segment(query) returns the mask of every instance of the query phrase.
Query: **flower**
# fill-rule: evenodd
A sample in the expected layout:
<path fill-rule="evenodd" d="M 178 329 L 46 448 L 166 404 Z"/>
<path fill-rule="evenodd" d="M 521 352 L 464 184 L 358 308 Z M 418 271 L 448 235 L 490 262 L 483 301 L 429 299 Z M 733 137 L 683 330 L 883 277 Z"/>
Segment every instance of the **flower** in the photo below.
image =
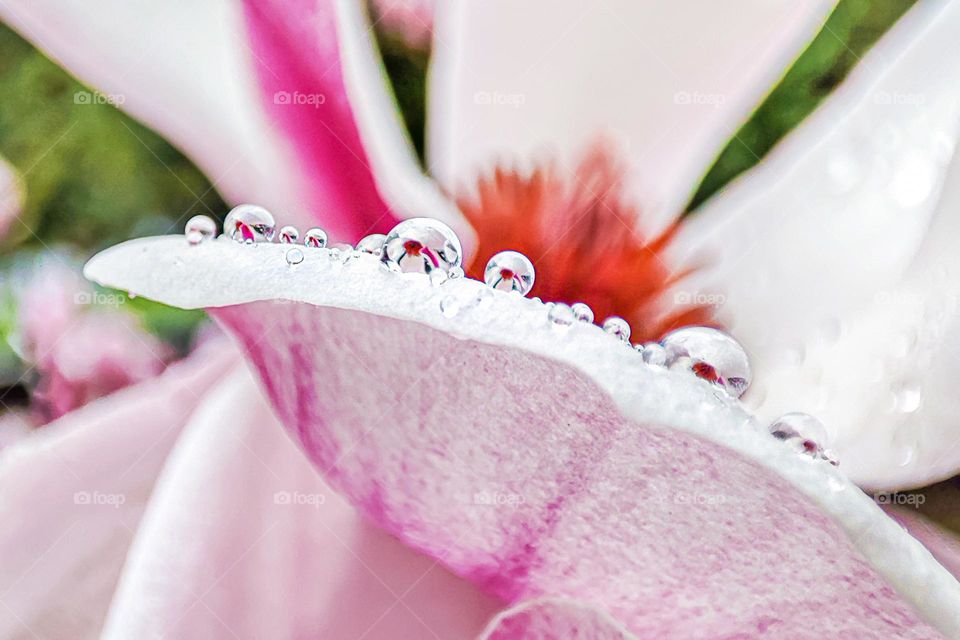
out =
<path fill-rule="evenodd" d="M 621 346 L 587 327 L 573 327 L 573 342 L 524 324 L 531 306 L 502 297 L 472 319 L 438 317 L 433 290 L 415 281 L 405 289 L 362 259 L 333 279 L 334 264 L 307 265 L 264 298 L 253 275 L 276 276 L 280 247 L 245 248 L 217 242 L 188 254 L 177 238 L 120 246 L 89 266 L 91 276 L 173 304 L 208 308 L 239 337 L 286 429 L 352 508 L 337 500 L 283 439 L 244 374 L 238 373 L 203 400 L 153 493 L 107 618 L 105 637 L 228 635 L 228 629 L 295 637 L 325 627 L 332 635 L 423 635 L 423 628 L 454 637 L 479 632 L 494 610 L 491 638 L 541 630 L 626 636 L 763 632 L 801 638 L 812 621 L 860 637 L 937 637 L 924 618 L 955 634 L 960 586 L 836 472 L 810 466 L 744 427 L 751 415 L 698 379 L 652 372 Z M 576 194 L 604 203 L 580 188 L 574 168 L 595 147 L 598 122 L 639 127 L 619 136 L 601 166 L 628 161 L 621 183 L 628 211 L 641 210 L 648 228 L 630 248 L 641 249 L 670 221 L 718 145 L 800 45 L 827 8 L 820 4 L 772 4 L 742 13 L 718 36 L 706 12 L 687 39 L 721 37 L 699 52 L 669 46 L 693 84 L 679 92 L 669 74 L 636 66 L 634 57 L 647 41 L 623 33 L 633 25 L 661 44 L 668 33 L 645 3 L 591 12 L 572 2 L 535 13 L 527 5 L 455 4 L 438 15 L 431 132 L 434 174 L 443 188 L 419 173 L 377 75 L 366 25 L 353 4 L 249 2 L 244 10 L 252 56 L 234 47 L 240 15 L 214 2 L 193 10 L 218 19 L 214 30 L 185 25 L 190 46 L 165 48 L 162 61 L 149 55 L 149 37 L 102 22 L 93 46 L 69 47 L 79 34 L 36 18 L 34 3 L 2 10 L 34 38 L 79 56 L 78 73 L 110 90 L 121 90 L 103 61 L 119 42 L 145 61 L 126 76 L 135 86 L 162 76 L 167 96 L 130 95 L 129 108 L 183 144 L 234 199 L 256 200 L 307 220 L 311 210 L 342 239 L 388 229 L 398 217 L 428 213 L 457 227 L 469 252 L 485 246 L 483 188 L 490 176 L 518 176 L 488 198 L 556 176 Z M 880 78 L 908 67 L 929 44 L 940 56 L 957 10 L 928 4 L 886 46 L 905 55 L 873 67 Z M 583 39 L 534 64 L 536 82 L 516 79 L 533 32 L 564 33 L 556 26 L 577 17 L 584 25 L 565 34 Z M 366 631 L 330 596 L 348 584 L 369 593 L 368 571 L 385 589 L 385 601 L 363 601 L 380 616 Z M 678 252 L 722 236 L 722 220 L 706 212 L 676 231 Z M 615 87 L 582 62 L 585 49 L 617 51 L 602 62 L 624 65 Z M 629 72 L 651 75 L 629 86 L 672 100 L 606 99 Z M 173 288 L 166 279 L 177 256 L 186 274 L 201 266 L 229 288 L 202 277 Z M 356 523 L 357 511 L 424 555 L 393 546 Z M 41 619 L 44 601 L 18 589 L 21 619 Z M 632 154 L 622 143 L 652 140 L 662 154 Z M 102 491 L 95 506 L 126 504 L 127 491 Z M 444 194 L 475 204 L 472 228 Z M 730 89 L 696 93 L 716 77 L 730 78 Z M 831 102 L 845 107 L 860 100 L 857 85 Z M 37 485 L 28 478 L 6 490 L 25 498 Z M 420 583 L 435 577 L 437 589 L 407 602 Z M 553 88 L 571 85 L 579 95 L 546 101 Z M 200 68 L 204 84 L 181 73 L 186 60 Z M 308 270 L 344 285 L 318 289 Z M 71 557 L 93 563 L 98 551 L 92 544 Z M 545 141 L 557 143 L 545 164 L 535 159 Z M 9 455 L 21 464 L 39 454 L 25 447 Z M 926 39 L 912 46 L 902 33 L 924 28 Z M 496 57 L 484 32 L 501 27 Z M 697 272 L 722 280 L 723 272 L 703 265 Z M 327 551 L 318 554 L 312 539 L 320 531 Z M 267 115 L 256 109 L 255 76 Z M 677 284 L 673 268 L 664 270 L 663 284 Z M 497 165 L 503 154 L 527 166 Z M 223 278 L 242 265 L 246 278 Z M 147 450 L 154 470 L 163 453 Z M 10 575 L 33 575 L 26 562 Z M 317 509 L 316 519 L 289 507 Z M 565 82 L 577 69 L 584 84 Z M 312 303 L 278 305 L 273 298 Z M 187 107 L 190 119 L 171 115 Z"/>

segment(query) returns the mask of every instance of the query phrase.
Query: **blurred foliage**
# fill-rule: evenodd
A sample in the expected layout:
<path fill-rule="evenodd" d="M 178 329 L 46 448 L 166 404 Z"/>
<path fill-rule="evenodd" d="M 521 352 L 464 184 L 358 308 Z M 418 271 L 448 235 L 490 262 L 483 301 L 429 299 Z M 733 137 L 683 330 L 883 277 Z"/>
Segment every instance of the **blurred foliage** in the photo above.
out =
<path fill-rule="evenodd" d="M 426 105 L 427 75 L 430 54 L 428 48 L 410 48 L 400 35 L 381 29 L 375 29 L 378 44 L 386 73 L 393 87 L 398 106 L 421 164 L 425 166 Z"/>
<path fill-rule="evenodd" d="M 754 165 L 788 132 L 813 111 L 847 75 L 865 53 L 902 14 L 914 4 L 915 0 L 841 0 L 820 32 L 750 118 L 723 150 L 703 180 L 688 207 L 688 211 L 695 209 L 714 193 L 738 175 Z"/>

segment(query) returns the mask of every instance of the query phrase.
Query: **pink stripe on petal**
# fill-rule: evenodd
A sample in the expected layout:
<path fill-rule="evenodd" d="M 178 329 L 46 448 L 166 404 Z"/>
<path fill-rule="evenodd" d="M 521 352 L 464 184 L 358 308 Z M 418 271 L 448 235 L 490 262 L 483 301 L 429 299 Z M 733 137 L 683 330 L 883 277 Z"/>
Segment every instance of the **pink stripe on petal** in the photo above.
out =
<path fill-rule="evenodd" d="M 246 0 L 245 9 L 253 59 L 266 111 L 285 134 L 299 160 L 311 217 L 326 227 L 334 237 L 352 243 L 369 233 L 388 231 L 397 220 L 378 193 L 370 162 L 362 143 L 345 89 L 333 2 L 326 0 L 297 0 L 289 2 L 274 0 Z"/>

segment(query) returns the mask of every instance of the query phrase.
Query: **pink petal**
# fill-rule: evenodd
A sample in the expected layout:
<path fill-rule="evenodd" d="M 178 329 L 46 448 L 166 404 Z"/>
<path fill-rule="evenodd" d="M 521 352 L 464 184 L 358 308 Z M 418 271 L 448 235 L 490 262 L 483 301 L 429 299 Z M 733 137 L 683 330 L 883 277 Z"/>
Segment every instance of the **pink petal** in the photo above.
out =
<path fill-rule="evenodd" d="M 542 599 L 522 603 L 498 614 L 485 631 L 480 640 L 507 640 L 519 638 L 530 640 L 547 640 L 561 638 L 572 640 L 628 640 L 636 638 L 609 616 L 597 609 L 574 602 L 552 599 Z"/>
<path fill-rule="evenodd" d="M 128 560 L 103 638 L 120 639 L 156 637 L 197 638 L 261 637 L 266 638 L 386 638 L 471 637 L 501 604 L 371 526 L 325 484 L 273 417 L 249 373 L 243 368 L 231 374 L 194 415 L 163 472 Z"/>
<path fill-rule="evenodd" d="M 928 622 L 950 635 L 960 634 L 960 584 L 830 464 L 812 462 L 772 438 L 739 404 L 698 378 L 645 365 L 637 353 L 592 325 L 577 324 L 562 332 L 551 327 L 543 304 L 499 291 L 474 305 L 482 284 L 463 278 L 435 288 L 425 276 L 389 274 L 368 254 L 352 255 L 345 264 L 326 249 L 313 251 L 291 272 L 283 245 L 242 246 L 224 239 L 190 248 L 182 237 L 132 241 L 101 254 L 86 266 L 87 277 L 177 306 L 207 306 L 243 343 L 282 421 L 330 483 L 384 529 L 510 603 L 546 596 L 570 599 L 603 609 L 639 636 L 672 637 L 766 633 L 771 638 L 820 638 L 823 629 L 860 638 L 940 638 Z M 459 302 L 459 314 L 440 313 L 440 300 Z"/>
<path fill-rule="evenodd" d="M 888 507 L 886 511 L 929 549 L 935 558 L 947 569 L 960 579 L 960 540 L 956 535 L 941 528 L 934 522 L 917 512 L 914 507 Z"/>
<path fill-rule="evenodd" d="M 959 233 L 956 211 L 960 203 L 960 160 L 954 151 L 960 131 L 960 89 L 951 70 L 960 64 L 960 4 L 937 2 L 917 4 L 858 66 L 854 74 L 810 118 L 779 145 L 769 157 L 690 219 L 677 238 L 678 261 L 692 256 L 710 264 L 680 288 L 682 294 L 709 293 L 724 301 L 718 319 L 741 339 L 756 363 L 758 384 L 747 399 L 767 421 L 787 411 L 805 411 L 820 417 L 835 435 L 832 444 L 850 477 L 863 486 L 890 489 L 921 486 L 956 474 L 960 468 L 955 415 L 960 407 L 952 383 L 960 373 L 956 275 L 960 268 L 952 239 Z"/>
<path fill-rule="evenodd" d="M 186 418 L 237 355 L 221 342 L 214 350 L 201 349 L 192 358 L 169 368 L 164 374 L 94 402 L 16 441 L 0 452 L 0 566 L 0 637 L 93 638 L 99 631 L 127 549 L 161 467 Z"/>
<path fill-rule="evenodd" d="M 598 138 L 607 140 L 629 167 L 626 189 L 648 219 L 659 225 L 672 221 L 693 193 L 699 180 L 732 134 L 819 27 L 834 2 L 817 0 L 794 2 L 789 0 L 667 3 L 617 0 L 585 4 L 577 0 L 483 0 L 451 0 L 437 4 L 428 124 L 429 165 L 442 184 L 453 193 L 470 193 L 480 175 L 498 166 L 526 169 L 547 164 L 571 173 Z"/>

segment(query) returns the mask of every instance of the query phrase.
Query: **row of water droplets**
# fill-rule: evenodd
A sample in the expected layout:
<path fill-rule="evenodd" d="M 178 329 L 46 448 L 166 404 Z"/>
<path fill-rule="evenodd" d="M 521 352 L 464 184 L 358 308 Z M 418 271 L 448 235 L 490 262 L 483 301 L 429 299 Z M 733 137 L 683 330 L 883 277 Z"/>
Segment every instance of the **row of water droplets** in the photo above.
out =
<path fill-rule="evenodd" d="M 668 333 L 661 341 L 634 344 L 634 348 L 648 365 L 686 371 L 717 385 L 733 398 L 740 399 L 751 383 L 751 371 L 748 357 L 742 346 L 730 335 L 711 327 L 685 327 Z M 453 230 L 442 222 L 426 218 L 412 218 L 399 223 L 387 234 L 371 234 L 360 240 L 354 250 L 378 257 L 383 267 L 392 272 L 426 274 L 436 287 L 449 280 L 464 277 L 461 242 Z M 440 299 L 440 310 L 445 317 L 455 317 L 465 306 L 483 304 L 493 297 L 491 289 L 527 296 L 534 286 L 536 275 L 532 262 L 520 252 L 500 251 L 490 258 L 484 270 L 484 281 L 491 288 L 482 290 L 468 304 L 451 294 Z M 301 244 L 300 232 L 294 226 L 282 226 L 277 234 L 273 215 L 263 207 L 246 204 L 231 209 L 224 222 L 224 235 L 235 241 L 250 244 L 273 241 L 275 234 L 281 244 Z M 815 417 L 801 413 L 790 413 L 781 417 L 770 426 L 770 433 L 800 453 L 837 464 L 835 457 L 825 448 L 826 430 Z M 547 302 L 549 323 L 563 329 L 579 322 L 592 324 L 595 319 L 593 310 L 582 301 L 571 305 Z M 197 214 L 186 223 L 185 234 L 189 244 L 196 245 L 216 236 L 216 222 L 207 216 Z M 613 315 L 602 322 L 603 331 L 630 346 L 631 327 L 625 319 Z M 303 232 L 302 245 L 311 248 L 327 248 L 328 236 L 323 229 L 316 227 Z M 292 266 L 304 261 L 304 252 L 292 246 L 285 254 L 286 262 Z M 337 244 L 331 248 L 333 258 L 355 247 Z"/>

